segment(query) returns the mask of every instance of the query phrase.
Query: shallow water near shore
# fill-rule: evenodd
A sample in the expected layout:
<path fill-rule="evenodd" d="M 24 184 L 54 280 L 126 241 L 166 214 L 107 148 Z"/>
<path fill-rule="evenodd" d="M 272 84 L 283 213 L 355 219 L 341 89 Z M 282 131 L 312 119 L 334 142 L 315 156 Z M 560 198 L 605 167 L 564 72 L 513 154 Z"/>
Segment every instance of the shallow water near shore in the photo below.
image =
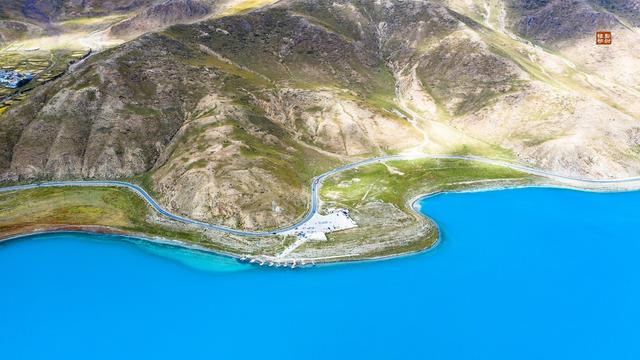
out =
<path fill-rule="evenodd" d="M 442 241 L 436 248 L 423 254 L 385 261 L 291 270 L 255 267 L 224 257 L 111 236 L 82 234 L 53 234 L 36 236 L 0 243 L 0 359 L 227 358 L 383 358 L 484 359 L 640 359 L 640 239 L 639 192 L 604 194 L 555 189 L 530 188 L 486 192 L 439 195 L 420 201 L 421 210 L 435 220 L 442 231 Z"/>

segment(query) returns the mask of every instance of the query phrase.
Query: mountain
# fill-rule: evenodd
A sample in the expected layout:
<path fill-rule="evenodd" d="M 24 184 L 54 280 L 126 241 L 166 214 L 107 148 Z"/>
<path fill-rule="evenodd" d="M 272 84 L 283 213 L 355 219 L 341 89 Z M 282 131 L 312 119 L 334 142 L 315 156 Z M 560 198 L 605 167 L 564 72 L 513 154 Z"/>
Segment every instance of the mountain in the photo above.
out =
<path fill-rule="evenodd" d="M 206 2 L 191 0 L 168 0 L 148 7 L 134 16 L 114 25 L 109 30 L 112 36 L 123 38 L 134 37 L 152 31 L 162 29 L 170 25 L 194 21 L 203 18 L 211 13 L 211 6 Z"/>
<path fill-rule="evenodd" d="M 273 2 L 269 0 L 116 0 L 112 1 L 96 0 L 79 1 L 71 0 L 42 1 L 37 0 L 7 0 L 0 3 L 0 45 L 19 40 L 35 40 L 40 37 L 44 37 L 46 41 L 51 41 L 48 37 L 67 35 L 74 36 L 75 41 L 81 41 L 89 35 L 104 34 L 105 40 L 111 40 L 115 43 L 130 40 L 145 33 L 160 30 L 175 24 L 194 22 L 223 12 L 229 14 Z"/>
<path fill-rule="evenodd" d="M 46 0 L 3 0 L 0 6 L 0 17 L 5 18 L 22 19 L 23 21 L 41 24 L 46 24 L 81 17 L 104 16 L 133 11 L 150 4 L 155 0 L 85 0 L 81 1 L 57 0 L 50 1 Z"/>
<path fill-rule="evenodd" d="M 535 40 L 542 43 L 554 43 L 583 38 L 598 29 L 620 29 L 630 25 L 637 26 L 640 22 L 640 3 L 635 0 L 602 0 L 580 1 L 545 0 L 543 1 L 511 1 L 508 5 L 513 15 L 515 30 L 521 35 Z"/>
<path fill-rule="evenodd" d="M 5 181 L 75 178 L 139 178 L 168 208 L 195 218 L 241 227 L 258 228 L 288 224 L 304 212 L 310 178 L 338 164 L 378 155 L 419 149 L 436 153 L 471 153 L 516 161 L 574 176 L 623 177 L 640 173 L 640 114 L 638 62 L 637 1 L 523 1 L 475 0 L 425 1 L 287 0 L 235 15 L 205 16 L 205 5 L 186 0 L 150 7 L 110 29 L 127 33 L 139 28 L 138 23 L 169 22 L 189 22 L 142 36 L 96 55 L 58 80 L 35 90 L 28 98 L 0 116 L 0 178 Z M 596 30 L 611 30 L 615 37 L 613 46 L 595 46 Z"/>
<path fill-rule="evenodd" d="M 14 41 L 34 39 L 83 32 L 83 37 L 89 32 L 102 31 L 123 20 L 141 16 L 140 13 L 155 7 L 172 7 L 156 0 L 115 0 L 111 1 L 95 0 L 78 1 L 72 0 L 57 0 L 53 1 L 31 0 L 5 0 L 0 3 L 0 46 Z M 176 23 L 180 20 L 189 17 L 188 9 L 182 9 L 178 6 L 174 6 L 173 22 L 166 19 L 167 26 Z M 159 20 L 151 18 L 150 30 L 157 29 L 152 27 L 154 21 Z M 182 3 L 178 0 L 170 0 L 165 3 Z M 141 33 L 132 33 L 133 36 Z M 187 13 L 181 13 L 181 9 Z"/>

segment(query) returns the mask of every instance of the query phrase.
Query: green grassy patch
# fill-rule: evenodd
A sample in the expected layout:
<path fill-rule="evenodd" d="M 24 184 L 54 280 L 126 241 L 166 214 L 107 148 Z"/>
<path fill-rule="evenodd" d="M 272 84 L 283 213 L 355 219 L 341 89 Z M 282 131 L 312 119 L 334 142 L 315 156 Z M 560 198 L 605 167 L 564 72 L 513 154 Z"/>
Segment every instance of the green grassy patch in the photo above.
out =
<path fill-rule="evenodd" d="M 87 77 L 79 77 L 80 80 L 71 87 L 75 90 L 83 90 L 83 89 L 91 87 L 98 88 L 101 84 L 102 83 L 99 75 L 97 73 Z"/>
<path fill-rule="evenodd" d="M 56 24 L 63 27 L 67 30 L 77 30 L 87 28 L 101 27 L 116 23 L 125 19 L 131 15 L 123 14 L 116 14 L 118 15 L 113 15 L 97 17 L 79 17 L 63 21 Z"/>
<path fill-rule="evenodd" d="M 321 195 L 323 199 L 336 202 L 348 208 L 354 208 L 365 202 L 374 201 L 381 201 L 392 204 L 402 209 L 406 209 L 406 202 L 421 189 L 449 189 L 457 183 L 495 179 L 511 180 L 529 178 L 529 175 L 506 168 L 459 160 L 445 160 L 421 159 L 408 161 L 391 161 L 384 164 L 375 164 L 341 173 L 326 180 L 321 189 Z"/>
<path fill-rule="evenodd" d="M 187 166 L 187 170 L 202 168 L 205 168 L 207 165 L 207 161 L 203 159 L 200 159 L 191 163 Z"/>
<path fill-rule="evenodd" d="M 5 236 L 33 231 L 37 229 L 55 228 L 62 226 L 102 226 L 151 237 L 160 237 L 185 241 L 221 251 L 233 251 L 219 244 L 212 242 L 198 231 L 180 230 L 168 226 L 156 224 L 148 221 L 147 216 L 153 211 L 144 200 L 128 190 L 119 188 L 99 187 L 65 187 L 63 188 L 45 188 L 5 193 L 0 194 L 0 236 Z"/>
<path fill-rule="evenodd" d="M 452 149 L 449 153 L 452 155 L 469 155 L 482 156 L 488 158 L 505 160 L 510 161 L 516 158 L 513 152 L 509 150 L 494 144 L 486 144 L 486 146 L 472 146 L 465 144 Z"/>

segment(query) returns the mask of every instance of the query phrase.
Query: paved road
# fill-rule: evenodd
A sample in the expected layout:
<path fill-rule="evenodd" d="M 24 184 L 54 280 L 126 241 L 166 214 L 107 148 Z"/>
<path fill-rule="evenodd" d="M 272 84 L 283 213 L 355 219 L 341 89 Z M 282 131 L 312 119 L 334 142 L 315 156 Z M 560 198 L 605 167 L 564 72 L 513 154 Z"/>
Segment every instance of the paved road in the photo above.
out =
<path fill-rule="evenodd" d="M 611 184 L 640 183 L 640 177 L 602 180 L 569 177 L 521 165 L 474 156 L 442 155 L 392 155 L 373 158 L 345 165 L 331 170 L 313 179 L 311 186 L 311 206 L 305 216 L 296 223 L 286 227 L 270 231 L 246 231 L 202 222 L 171 213 L 163 208 L 143 189 L 137 185 L 121 181 L 58 181 L 12 186 L 0 188 L 0 192 L 6 192 L 51 187 L 79 186 L 88 187 L 120 187 L 129 189 L 141 197 L 160 214 L 173 220 L 207 229 L 219 231 L 234 235 L 255 237 L 282 234 L 301 226 L 310 220 L 318 210 L 319 204 L 319 197 L 318 193 L 321 183 L 327 178 L 338 173 L 366 165 L 394 160 L 439 159 L 459 160 L 476 162 L 509 168 L 531 174 L 577 185 Z"/>

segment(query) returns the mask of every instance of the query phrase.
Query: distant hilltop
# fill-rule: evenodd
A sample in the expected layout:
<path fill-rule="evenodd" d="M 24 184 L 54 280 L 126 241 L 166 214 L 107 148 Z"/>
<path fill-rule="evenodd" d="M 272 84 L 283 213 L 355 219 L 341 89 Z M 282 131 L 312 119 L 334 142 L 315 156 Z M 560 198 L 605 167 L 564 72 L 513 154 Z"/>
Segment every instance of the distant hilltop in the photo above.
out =
<path fill-rule="evenodd" d="M 0 70 L 0 85 L 6 87 L 15 89 L 24 85 L 33 79 L 33 75 L 27 72 L 21 73 L 17 71 L 11 70 Z"/>

